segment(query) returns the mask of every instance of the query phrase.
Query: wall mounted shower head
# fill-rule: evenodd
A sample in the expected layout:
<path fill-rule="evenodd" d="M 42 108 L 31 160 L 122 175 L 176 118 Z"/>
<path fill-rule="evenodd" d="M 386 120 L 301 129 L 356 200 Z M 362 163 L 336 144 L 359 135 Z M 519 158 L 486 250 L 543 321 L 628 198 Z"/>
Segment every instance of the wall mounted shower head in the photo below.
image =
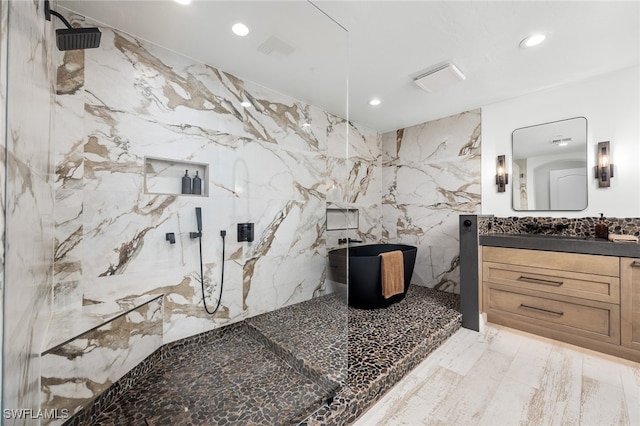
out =
<path fill-rule="evenodd" d="M 56 30 L 56 43 L 57 47 L 60 51 L 84 49 L 95 48 L 99 47 L 101 38 L 101 33 L 99 29 L 95 27 L 87 28 L 73 28 L 67 20 L 59 13 L 50 9 L 49 0 L 44 0 L 45 8 L 45 17 L 49 22 L 51 19 L 51 15 L 58 17 L 67 27 L 67 29 L 60 29 Z"/>

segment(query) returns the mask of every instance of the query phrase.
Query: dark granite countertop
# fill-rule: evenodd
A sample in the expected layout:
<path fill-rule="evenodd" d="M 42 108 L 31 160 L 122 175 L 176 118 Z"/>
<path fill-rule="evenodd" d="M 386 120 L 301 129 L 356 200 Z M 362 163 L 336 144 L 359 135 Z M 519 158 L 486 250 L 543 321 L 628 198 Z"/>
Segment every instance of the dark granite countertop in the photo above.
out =
<path fill-rule="evenodd" d="M 487 246 L 540 250 L 574 253 L 627 257 L 640 257 L 640 243 L 616 243 L 605 240 L 588 237 L 534 234 L 506 234 L 494 233 L 479 236 L 479 245 Z"/>

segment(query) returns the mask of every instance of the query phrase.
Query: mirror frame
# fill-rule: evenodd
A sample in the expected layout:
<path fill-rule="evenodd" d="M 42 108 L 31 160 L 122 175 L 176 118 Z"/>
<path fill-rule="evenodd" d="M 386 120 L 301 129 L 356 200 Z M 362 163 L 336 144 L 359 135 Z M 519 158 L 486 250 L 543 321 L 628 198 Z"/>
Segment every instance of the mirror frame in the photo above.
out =
<path fill-rule="evenodd" d="M 511 164 L 512 179 L 510 179 L 512 187 L 511 190 L 511 206 L 512 210 L 520 212 L 535 211 L 584 211 L 588 206 L 588 180 L 589 176 L 587 139 L 588 135 L 588 122 L 586 117 L 582 116 L 579 116 L 570 118 L 522 127 L 514 130 L 511 135 L 511 151 L 512 155 Z M 516 160 L 522 155 L 516 155 L 518 150 L 517 143 L 517 139 L 518 133 L 525 131 L 533 131 L 542 133 L 547 132 L 544 140 L 551 144 L 555 143 L 558 139 L 554 139 L 561 125 L 573 120 L 583 120 L 584 124 L 575 123 L 576 126 L 580 126 L 578 130 L 574 130 L 568 135 L 561 132 L 557 136 L 561 139 L 568 137 L 578 140 L 578 147 L 585 147 L 579 151 L 581 153 L 580 158 L 573 159 L 567 158 L 567 162 L 584 162 L 584 165 L 577 166 L 576 169 L 584 169 L 584 179 L 585 203 L 583 207 L 572 209 L 552 209 L 549 204 L 549 208 L 541 208 L 535 204 L 533 208 L 516 208 L 518 199 L 522 196 L 520 181 L 522 174 L 519 174 L 520 167 Z M 570 152 L 579 152 L 576 148 Z M 554 155 L 550 151 L 548 155 Z M 525 158 L 529 157 L 525 154 Z"/>

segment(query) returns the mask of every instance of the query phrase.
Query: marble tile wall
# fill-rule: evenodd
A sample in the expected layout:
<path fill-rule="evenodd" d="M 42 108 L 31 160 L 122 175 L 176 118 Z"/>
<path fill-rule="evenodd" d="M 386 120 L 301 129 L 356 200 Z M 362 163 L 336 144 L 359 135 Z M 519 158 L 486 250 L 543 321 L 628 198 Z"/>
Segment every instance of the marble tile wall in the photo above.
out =
<path fill-rule="evenodd" d="M 48 324 L 53 274 L 53 183 L 52 179 L 51 108 L 53 101 L 53 59 L 54 39 L 51 26 L 43 18 L 42 2 L 3 1 L 0 9 L 2 18 L 1 33 L 2 77 L 2 97 L 6 101 L 2 135 L 6 150 L 2 149 L 3 179 L 4 244 L 4 286 L 3 405 L 4 409 L 35 410 L 39 408 L 40 367 L 39 356 Z M 4 424 L 33 424 L 24 411 L 22 415 L 3 415 Z"/>
<path fill-rule="evenodd" d="M 418 254 L 412 283 L 452 292 L 459 292 L 459 259 L 458 214 L 476 214 L 480 212 L 480 147 L 481 143 L 480 110 L 474 110 L 381 135 L 382 137 L 382 239 L 389 242 L 398 242 L 418 246 Z"/>
<path fill-rule="evenodd" d="M 381 165 L 381 134 L 353 123 L 350 123 L 346 142 L 337 137 L 329 140 L 327 163 L 328 167 L 329 186 L 327 194 L 327 208 L 336 209 L 347 209 L 357 215 L 357 225 L 348 222 L 345 214 L 343 226 L 350 229 L 326 230 L 326 250 L 329 251 L 337 248 L 346 247 L 346 244 L 339 244 L 338 239 L 349 238 L 362 243 L 348 243 L 352 245 L 371 244 L 380 242 L 382 226 L 381 198 L 382 194 Z M 346 297 L 346 286 L 332 280 L 332 276 L 328 273 L 325 282 L 325 292 L 339 291 Z"/>
<path fill-rule="evenodd" d="M 7 144 L 6 137 L 6 105 L 7 83 L 7 68 L 8 26 L 8 2 L 2 2 L 0 5 L 0 136 L 0 187 L 5 188 L 6 158 L 5 152 Z M 0 341 L 2 341 L 3 319 L 2 311 L 4 304 L 3 300 L 4 278 L 4 265 L 5 257 L 4 244 L 0 244 Z M 5 219 L 6 195 L 4 191 L 0 191 L 0 201 L 1 205 L 0 212 L 0 241 L 5 242 L 5 231 L 4 227 Z M 2 380 L 2 372 L 0 368 L 0 384 Z M 0 400 L 2 397 L 2 391 L 0 386 Z"/>
<path fill-rule="evenodd" d="M 334 139 L 328 150 L 328 160 L 330 187 L 327 194 L 328 207 L 333 208 L 357 210 L 358 222 L 357 229 L 327 231 L 327 249 L 339 248 L 338 238 L 350 238 L 363 241 L 363 244 L 379 243 L 381 235 L 381 198 L 382 194 L 381 155 L 381 135 L 376 132 L 358 125 L 351 123 L 349 127 L 348 138 L 348 152 L 345 151 L 345 142 L 338 139 Z"/>
<path fill-rule="evenodd" d="M 324 216 L 331 175 L 345 149 L 346 122 L 315 108 L 205 65 L 105 27 L 100 49 L 58 56 L 57 114 L 67 125 L 56 134 L 56 280 L 55 308 L 62 309 L 149 293 L 166 294 L 164 342 L 177 339 L 313 297 L 314 293 L 322 292 L 326 263 Z M 209 164 L 208 197 L 144 193 L 144 156 Z M 220 288 L 222 241 L 219 231 L 226 230 L 225 278 L 221 309 L 211 318 L 202 309 L 199 276 L 198 242 L 189 238 L 189 232 L 196 230 L 194 207 L 203 208 L 203 258 L 208 305 L 215 306 Z M 236 243 L 236 223 L 249 222 L 255 223 L 255 240 L 251 243 Z M 176 245 L 165 243 L 165 232 L 175 232 Z M 239 103 L 247 98 L 254 106 L 244 109 Z M 328 144 L 338 155 L 328 160 Z M 176 176 L 177 189 L 182 176 Z"/>
<path fill-rule="evenodd" d="M 56 54 L 56 59 L 55 146 L 55 267 L 53 305 L 54 314 L 80 315 L 94 305 L 124 305 L 145 295 L 164 295 L 161 341 L 152 340 L 157 346 L 333 291 L 327 283 L 327 240 L 325 213 L 328 202 L 360 202 L 371 219 L 361 221 L 373 237 L 380 215 L 372 213 L 380 203 L 379 143 L 377 133 L 349 123 L 322 110 L 110 28 L 103 28 L 100 49 Z M 176 190 L 158 194 L 145 190 L 145 157 L 208 164 L 207 196 L 180 195 L 180 181 L 184 170 L 175 176 Z M 105 349 L 105 361 L 69 377 L 47 376 L 46 381 L 58 384 L 42 388 L 47 401 L 89 401 L 101 390 L 100 386 L 78 388 L 79 395 L 69 394 L 69 380 L 103 384 L 106 367 L 114 357 L 134 357 L 147 346 L 132 342 L 122 354 L 111 354 Z M 188 237 L 196 229 L 195 206 L 203 209 L 202 255 L 207 306 L 215 308 L 221 287 L 223 241 L 219 232 L 225 229 L 224 284 L 220 308 L 214 316 L 207 315 L 202 305 L 198 240 Z M 236 224 L 245 222 L 255 223 L 254 242 L 236 242 Z M 110 374 L 122 375 L 130 365 L 119 364 Z M 94 25 L 73 14 L 68 19 L 81 25 Z M 167 232 L 175 233 L 175 245 L 164 240 Z M 348 141 L 355 158 L 345 160 Z M 253 105 L 246 109 L 239 104 L 248 99 Z M 358 182 L 358 189 L 352 192 L 349 182 Z"/>
<path fill-rule="evenodd" d="M 78 338 L 54 348 L 44 353 L 41 360 L 42 382 L 41 408 L 57 414 L 57 418 L 44 419 L 43 424 L 61 424 L 67 416 L 73 415 L 119 379 L 126 372 L 135 367 L 160 346 L 162 341 L 162 297 L 157 297 L 149 302 L 98 327 L 82 334 Z M 101 369 L 102 360 L 109 360 L 108 368 Z"/>

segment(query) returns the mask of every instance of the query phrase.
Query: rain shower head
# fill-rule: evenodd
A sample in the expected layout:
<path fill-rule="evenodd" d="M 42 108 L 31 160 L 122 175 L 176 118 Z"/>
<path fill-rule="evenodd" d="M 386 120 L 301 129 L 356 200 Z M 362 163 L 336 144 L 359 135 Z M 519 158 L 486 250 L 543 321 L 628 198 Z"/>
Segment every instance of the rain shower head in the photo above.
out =
<path fill-rule="evenodd" d="M 67 27 L 67 29 L 60 29 L 56 30 L 56 42 L 57 48 L 61 51 L 95 48 L 100 46 L 101 33 L 99 29 L 95 27 L 87 28 L 73 28 L 67 20 L 62 15 L 55 11 L 50 9 L 49 0 L 45 0 L 45 17 L 49 22 L 51 19 L 51 15 L 58 17 Z"/>
<path fill-rule="evenodd" d="M 57 46 L 60 51 L 83 49 L 96 48 L 100 46 L 101 33 L 98 28 L 75 28 L 73 29 L 60 29 L 56 30 L 56 42 Z"/>

